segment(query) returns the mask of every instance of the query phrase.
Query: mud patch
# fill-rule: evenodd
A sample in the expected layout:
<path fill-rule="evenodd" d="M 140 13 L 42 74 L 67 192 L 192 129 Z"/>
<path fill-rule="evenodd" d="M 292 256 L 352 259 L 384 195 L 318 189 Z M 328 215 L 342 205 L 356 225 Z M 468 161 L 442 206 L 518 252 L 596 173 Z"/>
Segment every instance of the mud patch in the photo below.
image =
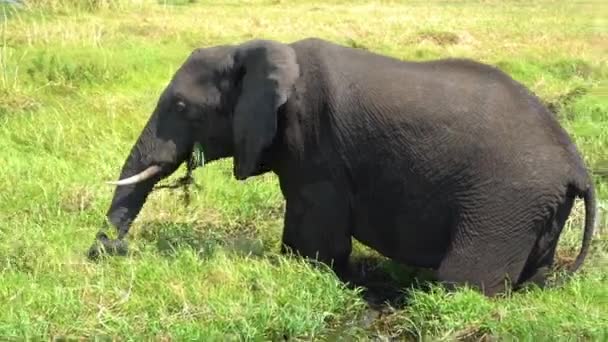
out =
<path fill-rule="evenodd" d="M 264 242 L 257 237 L 253 231 L 245 230 L 227 232 L 208 223 L 204 224 L 182 223 L 173 223 L 154 221 L 145 223 L 139 235 L 142 240 L 154 244 L 161 255 L 168 256 L 173 256 L 178 253 L 180 249 L 190 249 L 195 251 L 200 257 L 204 259 L 212 257 L 216 251 L 220 248 L 232 254 L 243 256 L 262 256 L 265 250 Z"/>
<path fill-rule="evenodd" d="M 350 270 L 351 275 L 346 280 L 353 286 L 361 287 L 363 290 L 362 294 L 367 303 L 376 310 L 384 310 L 387 306 L 399 308 L 404 306 L 407 302 L 407 292 L 411 289 L 425 288 L 426 284 L 435 280 L 434 273 L 430 270 L 419 268 L 415 268 L 400 264 L 387 258 L 373 255 L 361 255 L 351 257 Z"/>
<path fill-rule="evenodd" d="M 342 341 L 359 340 L 363 334 L 367 339 L 384 341 L 393 340 L 410 340 L 415 341 L 416 337 L 406 330 L 402 329 L 403 314 L 402 310 L 408 305 L 410 290 L 415 289 L 426 289 L 428 284 L 434 282 L 433 271 L 415 268 L 402 265 L 384 257 L 365 254 L 367 255 L 356 255 L 351 258 L 351 276 L 347 279 L 343 279 L 350 288 L 357 287 L 362 289 L 361 295 L 368 305 L 366 309 L 354 319 L 333 327 L 327 335 L 323 336 L 323 340 Z"/>

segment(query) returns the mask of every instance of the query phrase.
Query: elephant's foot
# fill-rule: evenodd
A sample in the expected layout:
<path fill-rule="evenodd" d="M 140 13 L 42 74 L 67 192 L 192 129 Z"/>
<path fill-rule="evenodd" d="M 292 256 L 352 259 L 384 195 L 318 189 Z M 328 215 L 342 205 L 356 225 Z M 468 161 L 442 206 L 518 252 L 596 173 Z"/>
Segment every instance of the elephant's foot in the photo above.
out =
<path fill-rule="evenodd" d="M 88 255 L 89 260 L 96 260 L 102 256 L 111 255 L 116 255 L 123 256 L 127 254 L 128 250 L 128 244 L 126 240 L 122 239 L 110 239 L 105 233 L 101 232 L 97 234 L 96 239 L 92 246 L 89 248 Z"/>

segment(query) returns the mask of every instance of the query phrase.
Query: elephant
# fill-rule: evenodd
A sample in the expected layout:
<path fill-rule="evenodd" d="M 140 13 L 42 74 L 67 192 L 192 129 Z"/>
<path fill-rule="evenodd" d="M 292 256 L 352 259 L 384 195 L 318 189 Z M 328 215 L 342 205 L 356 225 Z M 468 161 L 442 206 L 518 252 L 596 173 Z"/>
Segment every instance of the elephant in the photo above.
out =
<path fill-rule="evenodd" d="M 577 197 L 585 203 L 584 233 L 579 253 L 568 271 L 575 272 L 583 264 L 591 243 L 595 221 L 596 197 L 593 180 L 579 151 L 556 117 L 530 90 L 497 67 L 471 59 L 453 57 L 422 61 L 408 61 L 314 37 L 288 43 L 258 38 L 235 44 L 202 47 L 191 52 L 169 81 L 123 165 L 105 221 L 88 253 L 91 259 L 126 248 L 128 230 L 156 183 L 174 173 L 191 155 L 195 143 L 201 145 L 207 163 L 233 157 L 233 177 L 239 182 L 268 172 L 275 173 L 285 204 L 284 221 L 280 252 L 320 261 L 340 276 L 348 274 L 353 238 L 397 263 L 435 270 L 438 281 L 449 287 L 468 285 L 489 296 L 530 283 L 546 284 L 547 271 L 552 267 L 559 238 Z M 117 229 L 116 239 L 107 237 L 106 229 Z"/>

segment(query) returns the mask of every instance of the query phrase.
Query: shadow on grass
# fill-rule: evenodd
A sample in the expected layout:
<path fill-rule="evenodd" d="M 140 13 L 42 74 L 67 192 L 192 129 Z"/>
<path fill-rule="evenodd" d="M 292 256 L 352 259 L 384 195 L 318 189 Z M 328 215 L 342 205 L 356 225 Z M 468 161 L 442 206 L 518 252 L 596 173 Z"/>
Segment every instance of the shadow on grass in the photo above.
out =
<path fill-rule="evenodd" d="M 215 221 L 207 222 L 185 222 L 179 223 L 167 221 L 149 221 L 144 224 L 138 235 L 140 239 L 154 245 L 160 255 L 171 257 L 177 254 L 180 250 L 189 249 L 195 251 L 201 259 L 211 258 L 216 251 L 221 250 L 237 256 L 244 256 L 256 258 L 272 258 L 279 249 L 279 241 L 270 241 L 270 236 L 261 237 L 259 232 L 250 225 L 245 223 L 228 226 L 222 225 Z M 412 289 L 425 290 L 432 284 L 437 284 L 435 274 L 432 270 L 407 266 L 386 258 L 371 250 L 354 252 L 350 259 L 350 267 L 348 276 L 338 277 L 350 288 L 358 287 L 362 288 L 362 296 L 372 310 L 382 311 L 389 306 L 399 310 L 408 304 L 408 294 Z M 572 263 L 578 253 L 577 249 L 567 250 L 559 248 L 556 257 L 555 269 L 551 273 L 568 266 Z M 598 245 L 596 240 L 593 246 Z"/>
<path fill-rule="evenodd" d="M 187 248 L 196 251 L 200 258 L 210 258 L 218 248 L 238 255 L 260 257 L 264 254 L 264 244 L 262 240 L 256 236 L 256 232 L 246 227 L 242 229 L 222 229 L 214 224 L 206 223 L 201 224 L 189 223 L 181 223 L 158 221 L 145 222 L 139 235 L 140 238 L 149 243 L 154 243 L 157 249 L 160 254 L 169 257 L 175 255 L 179 250 Z"/>
<path fill-rule="evenodd" d="M 219 249 L 241 256 L 258 257 L 268 257 L 267 253 L 273 252 L 276 244 L 266 241 L 258 236 L 257 232 L 245 226 L 241 227 L 218 227 L 216 223 L 180 223 L 160 221 L 145 222 L 138 236 L 148 243 L 154 244 L 161 255 L 170 257 L 185 249 L 192 249 L 203 259 L 210 258 Z M 379 255 L 360 253 L 351 256 L 350 267 L 350 275 L 341 279 L 351 288 L 361 287 L 363 298 L 369 305 L 371 309 L 381 311 L 387 304 L 394 308 L 403 308 L 407 303 L 407 290 L 412 288 L 424 289 L 428 283 L 434 281 L 433 271 L 405 266 Z"/>

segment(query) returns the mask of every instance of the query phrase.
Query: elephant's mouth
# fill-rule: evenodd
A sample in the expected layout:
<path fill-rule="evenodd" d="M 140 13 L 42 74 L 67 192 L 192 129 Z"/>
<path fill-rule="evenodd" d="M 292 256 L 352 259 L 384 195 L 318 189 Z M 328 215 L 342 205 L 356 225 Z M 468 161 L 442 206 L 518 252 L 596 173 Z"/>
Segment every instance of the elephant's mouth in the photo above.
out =
<path fill-rule="evenodd" d="M 162 185 L 155 186 L 153 190 L 160 189 L 170 189 L 183 188 L 184 192 L 184 198 L 186 205 L 190 202 L 189 190 L 189 186 L 193 185 L 196 187 L 192 173 L 196 168 L 204 166 L 205 161 L 203 152 L 202 147 L 199 143 L 194 143 L 188 158 L 183 161 L 187 167 L 186 175 L 176 180 L 174 184 Z M 179 167 L 182 163 L 178 164 L 178 168 Z"/>
<path fill-rule="evenodd" d="M 189 170 L 204 166 L 205 162 L 204 150 L 203 149 L 201 144 L 198 141 L 193 144 L 188 162 L 187 161 Z"/>
<path fill-rule="evenodd" d="M 189 176 L 193 170 L 199 167 L 203 167 L 205 163 L 205 159 L 202 146 L 199 142 L 195 142 L 190 149 L 190 151 L 185 157 L 183 162 L 176 165 L 170 165 L 152 164 L 142 171 L 132 176 L 116 181 L 107 181 L 106 183 L 111 185 L 120 186 L 134 185 L 135 184 L 140 183 L 155 177 L 162 179 L 173 173 L 182 163 L 186 163 L 188 171 L 187 170 Z"/>

